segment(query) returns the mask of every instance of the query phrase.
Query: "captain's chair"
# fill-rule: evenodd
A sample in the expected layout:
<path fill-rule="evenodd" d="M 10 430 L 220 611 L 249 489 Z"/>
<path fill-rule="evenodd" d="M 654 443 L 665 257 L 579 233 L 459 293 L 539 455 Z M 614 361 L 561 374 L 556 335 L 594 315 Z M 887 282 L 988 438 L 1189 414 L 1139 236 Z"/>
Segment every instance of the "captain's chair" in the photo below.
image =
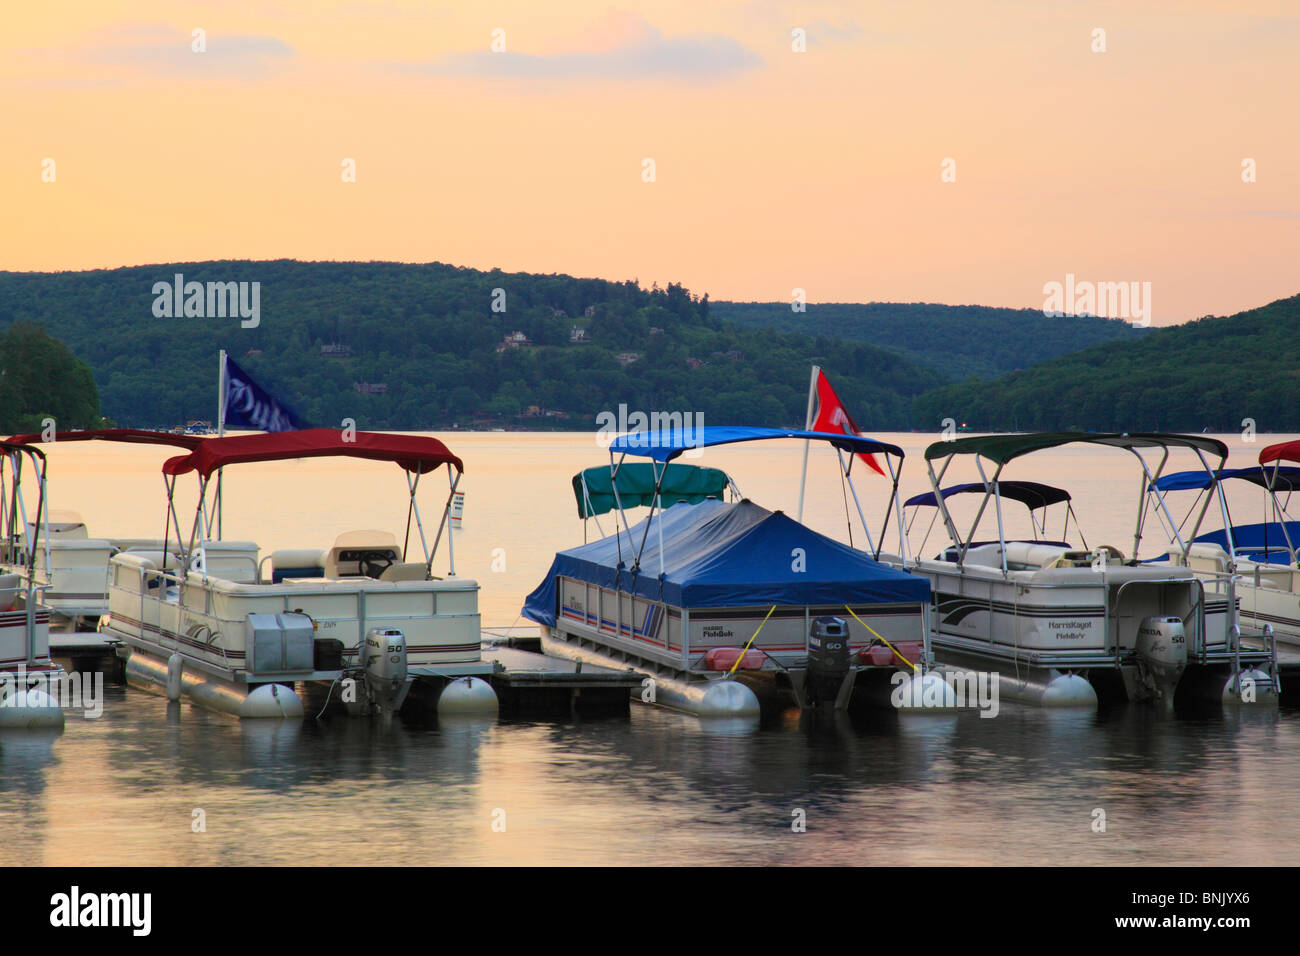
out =
<path fill-rule="evenodd" d="M 401 563 L 401 551 L 394 535 L 388 532 L 375 530 L 360 530 L 341 533 L 336 539 L 325 559 L 324 574 L 326 578 L 356 577 L 361 576 L 379 578 L 391 567 Z"/>

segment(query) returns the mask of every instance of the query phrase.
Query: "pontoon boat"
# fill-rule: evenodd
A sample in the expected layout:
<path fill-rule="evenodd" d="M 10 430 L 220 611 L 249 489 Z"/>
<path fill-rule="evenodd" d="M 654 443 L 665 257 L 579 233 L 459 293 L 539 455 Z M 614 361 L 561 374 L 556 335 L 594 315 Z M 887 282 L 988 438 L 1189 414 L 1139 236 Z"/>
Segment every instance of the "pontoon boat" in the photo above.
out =
<path fill-rule="evenodd" d="M 168 460 L 163 467 L 167 492 L 168 537 L 159 552 L 119 552 L 110 562 L 110 615 L 103 628 L 129 647 L 127 682 L 242 717 L 301 717 L 304 708 L 293 688 L 296 682 L 317 682 L 352 712 L 396 713 L 414 687 L 428 687 L 440 710 L 496 710 L 495 693 L 480 677 L 494 671 L 481 657 L 476 581 L 455 576 L 452 537 L 447 534 L 448 576 L 434 576 L 431 566 L 447 526 L 450 503 L 464 467 L 441 441 L 428 437 L 312 429 L 300 431 L 208 439 L 188 454 Z M 328 548 L 278 550 L 261 556 L 256 542 L 217 539 L 210 530 L 221 525 L 206 501 L 215 490 L 220 468 L 251 463 L 323 457 L 342 456 L 396 463 L 406 475 L 410 503 L 405 542 L 386 531 L 358 530 L 341 533 Z M 446 465 L 449 491 L 432 547 L 428 545 L 416 498 L 420 477 Z M 198 500 L 191 530 L 183 535 L 175 504 L 176 482 L 193 471 L 199 479 Z M 411 530 L 417 531 L 422 558 L 411 560 Z"/>
<path fill-rule="evenodd" d="M 1276 702 L 1277 673 L 1275 653 L 1243 648 L 1234 618 L 1236 601 L 1230 581 L 1205 581 L 1184 567 L 1139 562 L 1108 545 L 1077 547 L 1065 539 L 1072 510 L 1069 494 L 1058 488 L 1002 479 L 1006 465 L 1032 452 L 1078 443 L 1123 449 L 1133 454 L 1142 466 L 1144 489 L 1160 477 L 1173 449 L 1191 450 L 1208 475 L 1215 471 L 1206 456 L 1216 457 L 1221 468 L 1227 446 L 1209 437 L 1160 434 L 1045 433 L 962 438 L 934 443 L 925 452 L 932 491 L 909 500 L 908 506 L 935 508 L 952 544 L 933 557 L 899 562 L 932 581 L 934 606 L 932 639 L 938 661 L 956 666 L 996 669 L 1005 696 L 1043 705 L 1095 706 L 1099 696 L 1172 699 L 1175 690 L 1201 697 Z M 1003 505 L 1009 500 L 1043 513 L 1030 538 L 1008 536 Z M 967 533 L 960 533 L 952 509 L 954 495 L 977 493 L 980 503 Z M 941 483 L 955 461 L 972 457 L 981 481 L 943 489 Z M 1066 505 L 1061 540 L 1047 540 L 1046 509 L 1055 504 Z M 978 541 L 977 533 L 992 503 L 998 538 Z M 1135 528 L 1134 555 L 1141 544 L 1142 513 Z M 1167 506 L 1160 496 L 1155 505 L 1167 516 Z M 1142 452 L 1160 458 L 1153 468 Z"/>
<path fill-rule="evenodd" d="M 41 450 L 0 441 L 0 459 L 9 469 L 4 502 L 23 502 L 21 487 L 25 463 L 31 468 L 37 487 L 35 507 L 29 515 L 24 505 L 8 508 L 0 517 L 12 557 L 22 557 L 26 563 L 0 573 L 0 728 L 62 726 L 64 718 L 60 700 L 66 674 L 50 657 L 50 612 L 40 598 L 46 587 L 37 582 L 33 528 L 39 528 L 45 517 L 45 458 Z"/>
<path fill-rule="evenodd" d="M 923 673 L 928 664 L 927 625 L 929 586 L 923 577 L 888 567 L 869 554 L 824 537 L 779 512 L 771 512 L 746 499 L 724 502 L 721 493 L 736 486 L 722 471 L 669 464 L 687 449 L 780 438 L 828 442 L 838 450 L 846 476 L 857 453 L 885 455 L 897 492 L 895 462 L 904 456 L 897 446 L 851 435 L 758 428 L 714 427 L 697 429 L 694 436 L 623 435 L 610 445 L 610 467 L 585 471 L 573 479 L 581 518 L 618 510 L 614 534 L 558 554 L 542 583 L 527 599 L 522 614 L 541 626 L 543 650 L 550 655 L 615 667 L 631 667 L 647 677 L 642 699 L 707 716 L 756 713 L 762 705 L 819 704 L 842 708 L 873 694 L 883 699 L 905 682 L 941 689 L 923 702 L 949 707 L 952 697 L 943 683 Z M 647 505 L 652 514 L 635 525 L 628 524 L 627 509 Z M 628 455 L 650 457 L 650 464 L 627 463 Z M 901 690 L 895 698 L 910 703 L 916 696 Z"/>

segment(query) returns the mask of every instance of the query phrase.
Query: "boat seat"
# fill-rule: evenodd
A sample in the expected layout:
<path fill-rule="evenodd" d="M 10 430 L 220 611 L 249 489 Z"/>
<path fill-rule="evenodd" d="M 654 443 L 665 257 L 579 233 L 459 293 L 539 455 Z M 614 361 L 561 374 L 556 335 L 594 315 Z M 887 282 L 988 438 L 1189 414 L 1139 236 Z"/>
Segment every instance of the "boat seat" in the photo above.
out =
<path fill-rule="evenodd" d="M 384 581 L 423 581 L 429 579 L 428 569 L 423 562 L 404 562 L 391 565 L 380 575 L 379 580 Z"/>
<path fill-rule="evenodd" d="M 324 576 L 331 579 L 336 578 L 365 576 L 378 578 L 391 566 L 401 563 L 401 551 L 393 534 L 377 530 L 359 530 L 342 533 L 336 538 L 325 559 Z"/>
<path fill-rule="evenodd" d="M 1197 542 L 1191 544 L 1188 555 L 1187 566 L 1196 571 L 1219 573 L 1228 573 L 1230 560 L 1228 553 L 1219 544 Z M 1182 563 L 1182 551 L 1177 545 L 1172 545 L 1169 549 L 1170 563 Z"/>
<path fill-rule="evenodd" d="M 60 520 L 54 516 L 50 521 L 42 522 L 40 529 L 40 540 L 44 540 L 48 537 L 51 542 L 62 540 L 80 540 L 89 538 L 87 526 L 79 517 L 72 516 L 69 520 Z M 36 525 L 28 522 L 27 531 L 29 539 L 36 534 Z"/>
<path fill-rule="evenodd" d="M 205 540 L 191 558 L 190 571 L 204 570 L 207 575 L 238 583 L 258 583 L 258 545 L 252 541 Z"/>
<path fill-rule="evenodd" d="M 22 575 L 14 573 L 0 574 L 0 612 L 9 611 L 15 607 L 18 597 L 22 590 Z"/>
<path fill-rule="evenodd" d="M 130 556 L 142 562 L 140 566 L 147 570 L 163 570 L 169 572 L 176 572 L 180 567 L 181 562 L 178 554 L 171 552 L 138 550 L 130 552 Z M 145 575 L 145 590 L 153 590 L 162 586 L 164 579 L 156 575 Z"/>
<path fill-rule="evenodd" d="M 319 549 L 281 549 L 273 552 L 271 556 L 272 573 L 271 580 L 273 584 L 280 583 L 287 578 L 321 578 L 325 576 L 326 553 Z"/>

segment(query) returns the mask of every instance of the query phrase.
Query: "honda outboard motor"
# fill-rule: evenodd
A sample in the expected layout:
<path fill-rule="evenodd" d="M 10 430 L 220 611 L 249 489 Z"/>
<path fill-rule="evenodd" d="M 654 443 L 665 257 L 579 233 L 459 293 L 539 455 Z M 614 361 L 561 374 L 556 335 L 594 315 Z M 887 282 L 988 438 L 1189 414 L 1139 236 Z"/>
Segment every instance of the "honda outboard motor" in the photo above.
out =
<path fill-rule="evenodd" d="M 1146 688 L 1154 697 L 1171 698 L 1187 664 L 1188 656 L 1185 629 L 1180 618 L 1151 616 L 1144 619 L 1139 627 L 1135 648 L 1139 673 Z"/>
<path fill-rule="evenodd" d="M 849 645 L 849 634 L 846 622 L 842 617 L 824 616 L 812 619 L 808 642 L 808 667 L 806 689 L 811 703 L 834 706 L 851 664 Z"/>
<path fill-rule="evenodd" d="M 404 633 L 398 628 L 373 628 L 367 632 L 362 646 L 361 663 L 365 678 L 368 697 L 373 707 L 383 714 L 388 716 L 400 709 L 410 687 L 411 679 L 408 675 L 407 648 Z"/>

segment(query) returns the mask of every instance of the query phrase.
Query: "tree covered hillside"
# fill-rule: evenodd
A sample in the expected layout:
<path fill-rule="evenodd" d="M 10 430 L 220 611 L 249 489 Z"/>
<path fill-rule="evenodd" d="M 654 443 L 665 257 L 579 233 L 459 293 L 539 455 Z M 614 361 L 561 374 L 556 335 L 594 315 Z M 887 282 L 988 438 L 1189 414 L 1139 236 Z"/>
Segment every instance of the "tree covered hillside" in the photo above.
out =
<path fill-rule="evenodd" d="M 1123 321 L 1088 316 L 1049 318 L 1040 310 L 910 303 L 828 304 L 807 305 L 804 313 L 793 312 L 790 303 L 714 303 L 713 313 L 744 327 L 808 332 L 876 345 L 938 372 L 949 382 L 971 377 L 988 378 L 1106 342 L 1136 342 L 1148 331 Z"/>
<path fill-rule="evenodd" d="M 1118 342 L 1089 349 L 989 381 L 950 386 L 931 392 L 916 402 L 917 419 L 932 428 L 947 416 L 978 430 L 1108 430 L 1237 431 L 1250 418 L 1258 431 L 1300 432 L 1300 295 L 1229 317 L 1207 317 L 1179 326 L 1154 329 L 1138 342 Z"/>
<path fill-rule="evenodd" d="M 633 410 L 700 412 L 706 422 L 799 426 L 805 415 L 809 364 L 824 365 L 860 424 L 871 429 L 910 428 L 913 398 L 942 381 L 935 372 L 863 343 L 847 343 L 802 331 L 742 328 L 721 320 L 709 303 L 677 285 L 645 291 L 635 283 L 467 269 L 438 264 L 307 262 L 282 260 L 185 263 L 66 273 L 0 273 L 0 330 L 20 321 L 39 322 L 93 369 L 105 414 L 125 426 L 153 427 L 215 417 L 217 353 L 223 347 L 253 375 L 277 390 L 314 424 L 336 426 L 347 416 L 364 428 L 417 429 L 492 424 L 510 427 L 590 428 L 597 413 L 625 403 Z M 258 324 L 245 329 L 239 317 L 158 317 L 155 283 L 171 284 L 177 272 L 189 283 L 260 282 Z"/>

